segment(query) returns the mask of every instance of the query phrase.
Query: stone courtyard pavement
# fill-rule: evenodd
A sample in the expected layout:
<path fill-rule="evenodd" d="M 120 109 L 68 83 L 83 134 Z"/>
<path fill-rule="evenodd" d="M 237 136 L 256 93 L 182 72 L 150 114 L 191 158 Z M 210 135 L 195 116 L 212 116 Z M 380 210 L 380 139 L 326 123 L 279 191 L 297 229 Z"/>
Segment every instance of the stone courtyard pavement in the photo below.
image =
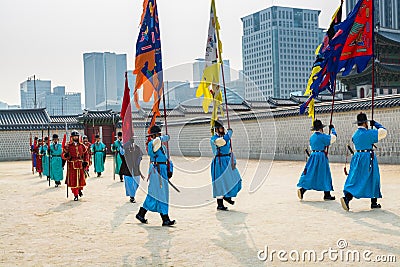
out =
<path fill-rule="evenodd" d="M 130 203 L 124 192 L 124 184 L 112 179 L 112 158 L 107 158 L 106 171 L 102 178 L 88 177 L 83 198 L 74 203 L 72 196 L 67 197 L 64 183 L 60 188 L 48 187 L 46 179 L 30 174 L 30 161 L 0 162 L 0 266 L 244 266 L 319 266 L 323 265 L 334 266 L 400 266 L 400 166 L 381 165 L 382 198 L 381 202 L 383 209 L 370 211 L 368 199 L 351 201 L 351 212 L 346 212 L 341 208 L 339 200 L 344 183 L 343 164 L 331 164 L 336 200 L 332 202 L 323 201 L 321 192 L 307 192 L 302 202 L 297 199 L 296 185 L 305 162 L 274 162 L 266 180 L 255 193 L 250 194 L 248 188 L 257 162 L 238 160 L 239 169 L 244 172 L 243 187 L 234 206 L 229 206 L 230 211 L 218 213 L 210 192 L 206 199 L 199 199 L 207 204 L 196 207 L 170 207 L 170 217 L 177 220 L 177 226 L 169 228 L 162 227 L 159 214 L 148 213 L 149 224 L 141 225 L 134 217 L 145 197 L 145 191 L 139 190 L 137 196 L 138 203 Z M 178 187 L 206 185 L 210 180 L 208 164 L 211 158 L 192 159 L 173 157 L 177 169 L 172 179 Z M 208 167 L 191 174 L 178 166 L 201 166 Z M 183 196 L 194 203 L 197 195 Z M 148 166 L 146 157 L 142 165 L 144 173 Z M 176 193 L 171 190 L 171 201 L 175 201 Z M 377 261 L 394 261 L 398 263 L 382 263 Z M 260 172 L 267 173 L 268 167 Z"/>

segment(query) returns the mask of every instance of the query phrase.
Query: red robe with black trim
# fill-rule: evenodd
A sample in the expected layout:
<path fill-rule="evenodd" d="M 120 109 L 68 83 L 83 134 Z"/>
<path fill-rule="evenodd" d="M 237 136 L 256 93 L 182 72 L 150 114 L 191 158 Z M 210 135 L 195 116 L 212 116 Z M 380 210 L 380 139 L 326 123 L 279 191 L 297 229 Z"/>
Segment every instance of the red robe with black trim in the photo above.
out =
<path fill-rule="evenodd" d="M 86 185 L 84 169 L 83 162 L 86 162 L 87 154 L 88 154 L 86 146 L 82 143 L 78 142 L 74 142 L 72 141 L 67 144 L 64 149 L 64 157 L 67 161 L 67 167 L 66 184 L 71 188 L 81 188 Z"/>
<path fill-rule="evenodd" d="M 85 146 L 87 150 L 87 151 L 84 161 L 88 163 L 88 164 L 85 169 L 87 171 L 89 171 L 89 166 L 93 165 L 92 164 L 92 159 L 91 161 L 92 154 L 90 150 L 91 144 L 90 142 L 85 143 L 87 144 L 83 143 Z"/>
<path fill-rule="evenodd" d="M 42 161 L 42 156 L 44 156 L 39 153 L 39 151 L 40 145 L 36 144 L 35 143 L 33 150 L 33 151 L 36 155 L 36 172 L 41 173 L 43 172 Z"/>

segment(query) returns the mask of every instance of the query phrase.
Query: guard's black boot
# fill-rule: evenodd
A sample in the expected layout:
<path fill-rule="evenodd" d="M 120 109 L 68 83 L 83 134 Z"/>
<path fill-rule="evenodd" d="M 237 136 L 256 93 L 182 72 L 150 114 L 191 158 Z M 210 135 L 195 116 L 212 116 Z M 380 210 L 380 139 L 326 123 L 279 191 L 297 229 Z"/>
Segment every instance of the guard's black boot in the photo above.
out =
<path fill-rule="evenodd" d="M 82 197 L 83 195 L 83 193 L 80 189 L 79 191 L 79 197 Z"/>
<path fill-rule="evenodd" d="M 217 199 L 217 210 L 224 210 L 224 211 L 228 209 L 228 208 L 223 205 L 223 199 Z"/>
<path fill-rule="evenodd" d="M 120 175 L 120 182 L 121 182 L 125 181 L 123 179 L 123 177 L 124 176 Z"/>
<path fill-rule="evenodd" d="M 130 197 L 130 202 L 132 203 L 136 203 L 136 202 L 134 197 Z"/>
<path fill-rule="evenodd" d="M 142 207 L 139 210 L 138 214 L 136 214 L 136 219 L 138 219 L 141 223 L 145 223 L 146 224 L 148 222 L 147 219 L 144 218 L 147 211 L 147 210 Z"/>
<path fill-rule="evenodd" d="M 304 194 L 306 191 L 304 188 L 300 188 L 298 189 L 297 190 L 297 194 L 299 199 L 302 200 L 303 200 Z"/>
<path fill-rule="evenodd" d="M 335 197 L 333 196 L 331 196 L 330 191 L 324 191 L 324 200 L 335 200 Z"/>
<path fill-rule="evenodd" d="M 177 222 L 174 220 L 170 220 L 169 215 L 168 217 L 168 213 L 167 215 L 160 214 L 163 222 L 162 225 L 163 226 L 171 226 L 175 224 Z"/>
<path fill-rule="evenodd" d="M 224 200 L 230 204 L 233 205 L 235 204 L 235 200 L 234 202 L 231 197 L 224 197 L 223 200 Z"/>
<path fill-rule="evenodd" d="M 352 194 L 348 193 L 346 193 L 345 196 L 340 199 L 341 200 L 341 204 L 344 210 L 349 211 L 349 204 L 353 197 Z"/>
<path fill-rule="evenodd" d="M 101 176 L 101 172 L 97 172 L 97 177 L 100 177 Z"/>
<path fill-rule="evenodd" d="M 74 201 L 78 201 L 78 196 L 74 196 Z"/>
<path fill-rule="evenodd" d="M 377 203 L 377 198 L 371 198 L 371 209 L 381 208 L 381 205 Z"/>

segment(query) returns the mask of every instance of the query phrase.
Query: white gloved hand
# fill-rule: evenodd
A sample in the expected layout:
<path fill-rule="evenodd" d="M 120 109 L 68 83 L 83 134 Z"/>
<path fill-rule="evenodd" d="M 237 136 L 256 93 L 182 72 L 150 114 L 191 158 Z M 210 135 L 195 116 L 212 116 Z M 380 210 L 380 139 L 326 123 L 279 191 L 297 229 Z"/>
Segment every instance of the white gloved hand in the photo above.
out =
<path fill-rule="evenodd" d="M 162 143 L 160 138 L 158 137 L 154 139 L 152 143 L 153 147 L 153 151 L 154 153 L 158 151 L 161 147 L 161 145 Z"/>
<path fill-rule="evenodd" d="M 226 145 L 226 142 L 223 137 L 221 137 L 217 138 L 214 142 L 214 143 L 217 147 L 221 147 Z"/>

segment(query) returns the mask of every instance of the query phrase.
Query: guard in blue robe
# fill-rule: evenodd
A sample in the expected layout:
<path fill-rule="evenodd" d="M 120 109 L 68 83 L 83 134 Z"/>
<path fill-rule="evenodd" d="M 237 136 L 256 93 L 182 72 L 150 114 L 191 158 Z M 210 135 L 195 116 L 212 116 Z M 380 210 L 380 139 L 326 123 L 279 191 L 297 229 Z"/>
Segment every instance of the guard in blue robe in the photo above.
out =
<path fill-rule="evenodd" d="M 50 161 L 50 178 L 55 181 L 55 187 L 58 187 L 63 179 L 63 173 L 62 158 L 61 156 L 63 151 L 62 150 L 62 146 L 59 142 L 59 138 L 57 134 L 53 134 L 53 138 L 52 136 L 53 141 L 51 145 L 50 146 L 50 156 L 51 160 Z"/>
<path fill-rule="evenodd" d="M 167 135 L 162 136 L 160 127 L 155 125 L 150 128 L 150 133 L 149 135 L 151 139 L 148 143 L 148 154 L 150 158 L 150 163 L 148 177 L 149 183 L 147 196 L 136 217 L 141 223 L 147 223 L 147 219 L 145 219 L 145 215 L 148 210 L 160 213 L 162 220 L 162 226 L 171 226 L 175 224 L 175 220 L 170 220 L 168 215 L 169 201 L 169 189 L 168 180 L 170 177 L 168 170 L 168 155 L 166 147 L 161 143 L 169 141 L 170 137 Z M 170 160 L 171 166 L 170 173 L 172 173 L 172 163 Z"/>
<path fill-rule="evenodd" d="M 48 147 L 48 143 L 49 139 L 50 138 L 46 137 L 44 138 L 44 142 L 40 149 L 40 153 L 42 154 L 42 161 L 43 175 L 47 176 L 47 180 L 48 180 L 50 176 L 49 171 L 49 164 Z"/>
<path fill-rule="evenodd" d="M 117 136 L 117 140 L 111 145 L 111 150 L 114 154 L 114 162 L 115 166 L 114 170 L 115 174 L 119 174 L 122 162 L 121 154 L 119 153 L 122 146 L 122 132 L 118 132 Z M 119 175 L 120 177 L 120 182 L 123 182 L 123 175 Z"/>
<path fill-rule="evenodd" d="M 130 197 L 130 203 L 136 203 L 135 196 L 136 196 L 136 192 L 139 186 L 140 178 L 144 178 L 140 170 L 140 164 L 142 159 L 143 153 L 138 145 L 134 143 L 133 137 L 127 142 L 119 149 L 119 153 L 122 161 L 121 166 L 119 172 L 120 175 L 123 175 L 125 184 L 125 190 L 126 196 Z"/>
<path fill-rule="evenodd" d="M 387 130 L 379 123 L 375 121 L 371 120 L 371 127 L 375 127 L 377 129 L 368 129 L 368 120 L 366 114 L 362 113 L 357 115 L 357 120 L 358 128 L 352 136 L 352 141 L 356 150 L 356 151 L 351 160 L 349 173 L 346 180 L 343 191 L 344 195 L 341 199 L 342 206 L 347 212 L 349 209 L 349 204 L 353 197 L 358 198 L 371 198 L 371 209 L 381 208 L 381 205 L 377 203 L 377 198 L 382 198 L 380 187 L 380 175 L 378 163 L 374 150 L 374 144 L 383 139 L 387 136 Z"/>
<path fill-rule="evenodd" d="M 217 210 L 227 210 L 223 203 L 224 200 L 233 206 L 234 202 L 231 197 L 236 197 L 242 186 L 242 180 L 239 172 L 236 166 L 236 160 L 230 149 L 231 143 L 231 138 L 233 133 L 232 129 L 228 129 L 226 134 L 222 121 L 215 121 L 214 127 L 215 135 L 211 137 L 210 142 L 214 157 L 211 166 L 211 172 L 213 193 L 213 197 L 217 199 Z"/>
<path fill-rule="evenodd" d="M 101 177 L 102 172 L 104 172 L 104 165 L 106 157 L 106 146 L 102 141 L 101 143 L 100 136 L 96 134 L 95 139 L 95 143 L 91 145 L 91 151 L 93 155 L 94 171 L 96 174 L 97 172 L 97 177 Z"/>
<path fill-rule="evenodd" d="M 332 180 L 328 157 L 325 152 L 325 148 L 333 144 L 336 140 L 337 134 L 333 125 L 330 125 L 331 134 L 323 134 L 323 128 L 325 127 L 320 120 L 315 120 L 311 130 L 315 132 L 310 136 L 310 142 L 311 154 L 302 173 L 297 186 L 298 188 L 297 192 L 299 199 L 302 200 L 305 192 L 308 190 L 324 191 L 324 200 L 335 200 L 335 196 L 331 196 L 330 191 L 333 191 Z"/>

